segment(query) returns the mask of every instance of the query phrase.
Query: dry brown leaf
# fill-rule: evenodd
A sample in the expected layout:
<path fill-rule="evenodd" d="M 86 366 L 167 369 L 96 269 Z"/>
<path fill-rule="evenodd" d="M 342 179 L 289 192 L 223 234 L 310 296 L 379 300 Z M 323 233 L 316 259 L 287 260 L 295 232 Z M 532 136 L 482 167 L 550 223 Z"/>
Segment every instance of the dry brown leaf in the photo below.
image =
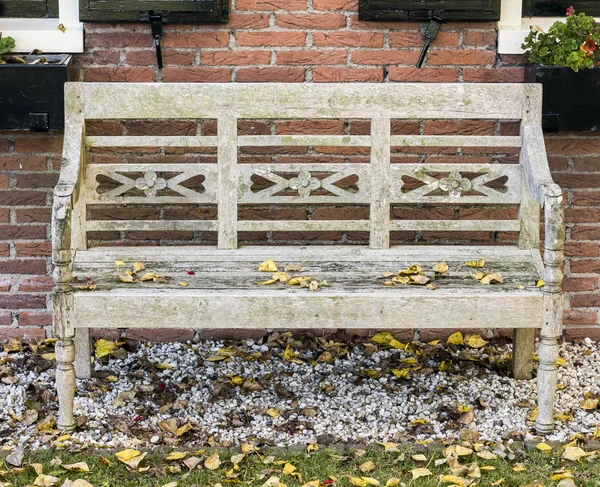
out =
<path fill-rule="evenodd" d="M 440 276 L 444 275 L 448 275 L 448 264 L 445 262 L 441 262 L 435 265 L 434 264 L 433 269 L 436 275 L 440 275 Z"/>
<path fill-rule="evenodd" d="M 492 284 L 500 284 L 504 283 L 504 280 L 502 276 L 498 273 L 490 273 L 492 274 L 488 274 L 480 280 L 481 284 L 487 285 Z"/>
<path fill-rule="evenodd" d="M 218 451 L 213 454 L 205 460 L 204 465 L 207 469 L 211 470 L 215 470 L 218 469 L 221 464 L 221 462 Z"/>
<path fill-rule="evenodd" d="M 129 283 L 134 283 L 134 280 L 132 275 L 127 275 L 129 274 L 124 275 L 120 275 L 119 273 L 118 278 L 122 281 L 120 282 Z"/>
<path fill-rule="evenodd" d="M 369 461 L 362 463 L 359 467 L 359 469 L 364 473 L 369 473 L 375 470 L 376 467 L 375 466 L 374 462 L 370 461 Z"/>

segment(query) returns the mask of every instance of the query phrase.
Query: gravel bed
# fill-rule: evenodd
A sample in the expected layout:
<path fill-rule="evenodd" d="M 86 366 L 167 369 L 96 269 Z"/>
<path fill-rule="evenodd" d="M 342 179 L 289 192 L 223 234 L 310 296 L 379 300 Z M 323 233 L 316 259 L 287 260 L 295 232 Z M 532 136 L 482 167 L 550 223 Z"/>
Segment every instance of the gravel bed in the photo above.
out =
<path fill-rule="evenodd" d="M 54 384 L 55 362 L 47 354 L 51 343 L 36 350 L 0 352 L 0 446 L 39 448 L 54 446 L 108 448 L 161 446 L 234 446 L 247 442 L 276 446 L 315 443 L 365 443 L 389 441 L 410 442 L 458 437 L 499 442 L 510 439 L 531 440 L 536 436 L 525 416 L 533 413 L 536 390 L 535 380 L 515 381 L 509 375 L 511 344 L 498 342 L 479 349 L 459 345 L 410 343 L 408 351 L 377 345 L 365 339 L 333 336 L 322 339 L 293 337 L 276 333 L 260 341 L 180 343 L 159 344 L 127 341 L 108 358 L 94 361 L 96 378 L 78 381 L 75 409 L 79 427 L 76 432 L 64 437 L 53 428 L 57 405 Z M 591 436 L 600 422 L 600 408 L 589 412 L 580 407 L 581 400 L 600 394 L 600 344 L 588 340 L 561 345 L 561 356 L 566 362 L 558 371 L 557 410 L 573 417 L 557 422 L 556 431 L 546 440 L 567 441 L 575 432 Z M 408 378 L 397 378 L 392 370 L 411 369 Z"/>

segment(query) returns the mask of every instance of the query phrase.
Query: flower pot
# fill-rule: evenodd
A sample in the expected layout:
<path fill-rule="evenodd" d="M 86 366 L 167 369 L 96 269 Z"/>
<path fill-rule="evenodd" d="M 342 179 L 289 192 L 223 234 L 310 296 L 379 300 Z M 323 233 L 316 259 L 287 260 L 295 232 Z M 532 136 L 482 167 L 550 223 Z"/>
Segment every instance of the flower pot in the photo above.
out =
<path fill-rule="evenodd" d="M 0 64 L 0 130 L 19 130 L 46 131 L 50 129 L 64 129 L 64 83 L 72 79 L 71 72 L 71 55 L 32 55 L 20 57 L 26 60 L 27 64 L 12 63 Z M 46 57 L 47 65 L 41 62 L 31 63 Z"/>
<path fill-rule="evenodd" d="M 553 132 L 564 131 L 589 131 L 600 130 L 600 69 L 587 69 L 576 72 L 567 67 L 536 65 L 527 65 L 525 69 L 525 82 L 538 83 L 543 84 L 543 127 L 545 131 Z"/>

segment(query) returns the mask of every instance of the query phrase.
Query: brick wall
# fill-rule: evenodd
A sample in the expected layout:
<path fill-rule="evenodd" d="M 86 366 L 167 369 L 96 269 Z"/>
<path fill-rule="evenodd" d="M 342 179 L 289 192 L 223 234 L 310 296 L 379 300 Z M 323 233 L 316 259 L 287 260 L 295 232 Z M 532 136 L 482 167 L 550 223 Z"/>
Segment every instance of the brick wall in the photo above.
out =
<path fill-rule="evenodd" d="M 376 82 L 519 82 L 524 79 L 520 56 L 499 56 L 495 49 L 497 37 L 494 22 L 445 23 L 431 48 L 424 69 L 414 68 L 423 42 L 420 23 L 362 22 L 357 19 L 357 0 L 234 0 L 229 23 L 225 25 L 166 25 L 162 44 L 165 67 L 162 72 L 157 69 L 148 26 L 136 24 L 86 24 L 86 53 L 74 57 L 79 80 L 143 82 L 321 82 L 344 81 Z M 0 134 L 0 339 L 12 336 L 44 337 L 51 322 L 49 292 L 52 285 L 50 276 L 50 218 L 51 192 L 56 181 L 62 141 L 62 133 L 39 134 L 4 132 Z M 567 293 L 566 335 L 572 338 L 586 336 L 600 338 L 598 319 L 600 296 L 598 291 L 600 222 L 600 136 L 592 134 L 553 134 L 546 137 L 554 179 L 566 190 L 568 231 L 565 289 Z M 465 122 L 457 128 L 464 133 L 479 133 L 487 128 Z M 465 154 L 447 153 L 443 157 L 457 159 Z M 357 124 L 348 129 L 360 134 L 361 126 Z M 484 239 L 502 240 L 502 235 L 493 235 Z M 504 131 L 497 123 L 488 130 Z"/>

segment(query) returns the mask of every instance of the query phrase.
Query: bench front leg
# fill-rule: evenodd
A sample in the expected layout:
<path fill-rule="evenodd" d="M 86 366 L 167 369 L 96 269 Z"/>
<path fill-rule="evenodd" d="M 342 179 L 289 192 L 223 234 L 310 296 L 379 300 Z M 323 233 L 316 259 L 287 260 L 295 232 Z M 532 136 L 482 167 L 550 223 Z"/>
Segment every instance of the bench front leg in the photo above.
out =
<path fill-rule="evenodd" d="M 544 272 L 543 303 L 544 319 L 541 330 L 541 339 L 538 354 L 539 358 L 538 379 L 538 415 L 534 426 L 539 434 L 550 434 L 554 428 L 553 410 L 557 381 L 557 361 L 559 354 L 559 348 L 558 341 L 562 334 L 563 322 L 563 304 L 562 283 L 563 275 L 561 267 L 564 261 L 564 240 L 565 230 L 561 188 L 555 186 L 547 190 L 544 203 L 545 217 L 545 247 L 544 258 L 545 268 Z"/>
<path fill-rule="evenodd" d="M 535 335 L 535 328 L 515 328 L 513 334 L 513 356 L 512 361 L 513 377 L 518 380 L 528 380 L 532 378 L 533 358 Z"/>
<path fill-rule="evenodd" d="M 75 367 L 76 377 L 80 379 L 90 379 L 92 370 L 91 363 L 91 354 L 92 346 L 91 348 L 90 328 L 77 328 L 75 331 L 74 345 L 75 343 Z"/>

